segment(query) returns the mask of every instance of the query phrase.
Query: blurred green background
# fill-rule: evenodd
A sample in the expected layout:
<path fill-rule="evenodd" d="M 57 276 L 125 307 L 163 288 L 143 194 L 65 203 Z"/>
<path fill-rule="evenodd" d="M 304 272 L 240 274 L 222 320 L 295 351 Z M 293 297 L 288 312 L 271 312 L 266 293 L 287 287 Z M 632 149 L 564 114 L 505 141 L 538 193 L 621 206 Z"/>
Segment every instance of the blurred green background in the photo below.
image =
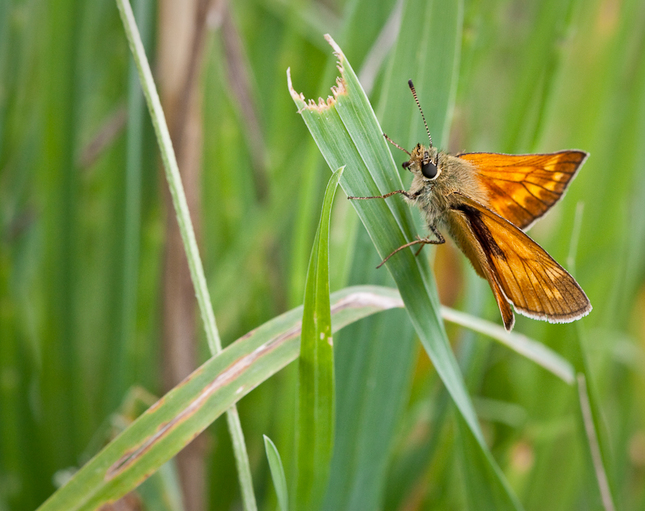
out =
<path fill-rule="evenodd" d="M 36 509 L 72 470 L 97 452 L 119 420 L 130 421 L 133 407 L 122 406 L 134 385 L 160 397 L 208 356 L 173 233 L 155 139 L 138 88 L 115 2 L 0 0 L 0 509 Z M 618 509 L 645 509 L 645 3 L 640 0 L 466 0 L 457 3 L 459 25 L 448 27 L 460 41 L 449 131 L 432 135 L 448 151 L 544 152 L 576 147 L 592 153 L 561 203 L 530 234 L 574 274 L 595 307 L 588 317 L 572 325 L 551 325 L 518 317 L 516 330 L 542 341 L 580 367 L 587 364 L 590 388 L 601 411 L 599 435 L 608 453 L 607 474 Z M 220 333 L 225 344 L 302 301 L 306 265 L 329 172 L 287 92 L 285 70 L 290 66 L 296 89 L 308 97 L 327 96 L 335 75 L 334 58 L 322 35 L 329 32 L 344 51 L 376 106 L 386 94 L 410 103 L 412 128 L 387 124 L 387 112 L 378 111 L 384 132 L 411 149 L 410 130 L 424 134 L 407 88 L 407 76 L 396 76 L 392 49 L 400 35 L 428 38 L 426 31 L 410 34 L 400 15 L 418 7 L 420 18 L 449 8 L 441 2 L 262 0 L 172 2 L 139 0 L 133 4 L 158 82 L 201 242 L 201 250 Z M 442 386 L 401 311 L 391 311 L 348 328 L 336 345 L 337 439 L 326 509 L 477 509 L 463 497 L 468 456 Z M 527 510 L 603 509 L 580 421 L 575 391 L 537 366 L 477 335 L 450 326 L 449 331 L 491 450 Z M 289 366 L 239 403 L 260 509 L 276 508 L 261 434 L 271 436 L 289 466 L 293 439 L 296 372 Z M 241 509 L 234 462 L 224 421 L 218 420 L 175 464 L 187 509 Z M 332 226 L 331 267 L 332 291 L 350 284 L 390 283 L 386 270 L 372 271 L 379 259 L 343 195 L 338 193 Z M 500 323 L 492 294 L 452 245 L 422 255 L 433 257 L 442 302 Z M 441 54 L 409 55 L 430 70 Z M 426 115 L 431 118 L 433 98 L 417 87 Z"/>

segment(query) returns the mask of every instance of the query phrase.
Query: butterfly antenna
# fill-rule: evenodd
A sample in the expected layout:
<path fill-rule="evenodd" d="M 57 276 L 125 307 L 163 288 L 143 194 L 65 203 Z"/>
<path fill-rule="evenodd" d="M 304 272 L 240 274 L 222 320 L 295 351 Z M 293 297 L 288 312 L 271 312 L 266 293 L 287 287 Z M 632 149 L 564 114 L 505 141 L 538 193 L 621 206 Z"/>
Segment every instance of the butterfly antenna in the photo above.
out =
<path fill-rule="evenodd" d="M 432 140 L 428 126 L 419 101 L 417 95 L 416 91 L 413 84 L 412 80 L 408 80 L 408 84 L 412 93 L 416 103 L 420 111 L 430 143 L 430 146 L 433 146 L 432 141 Z"/>
<path fill-rule="evenodd" d="M 384 133 L 383 135 L 386 139 L 388 141 L 393 145 L 399 149 L 404 152 L 409 156 L 411 156 L 411 153 L 407 150 L 399 145 L 391 139 L 388 135 Z"/>

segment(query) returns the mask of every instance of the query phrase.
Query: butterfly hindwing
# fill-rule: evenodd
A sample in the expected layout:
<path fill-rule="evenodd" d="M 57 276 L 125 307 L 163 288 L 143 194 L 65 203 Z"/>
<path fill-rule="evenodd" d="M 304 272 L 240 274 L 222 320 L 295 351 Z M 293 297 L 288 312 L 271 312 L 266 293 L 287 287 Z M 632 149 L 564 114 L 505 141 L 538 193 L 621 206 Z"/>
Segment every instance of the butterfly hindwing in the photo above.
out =
<path fill-rule="evenodd" d="M 453 214 L 461 216 L 461 224 L 470 231 L 464 237 L 474 239 L 486 258 L 482 264 L 493 291 L 501 289 L 507 300 L 512 303 L 517 311 L 531 318 L 546 320 L 555 323 L 570 322 L 587 314 L 591 309 L 591 305 L 586 295 L 571 275 L 563 268 L 543 249 L 523 232 L 508 221 L 471 198 L 457 193 L 459 199 L 453 202 Z M 505 318 L 506 328 L 510 329 L 507 323 Z"/>
<path fill-rule="evenodd" d="M 511 155 L 498 153 L 463 153 L 456 156 L 473 164 L 478 181 L 488 195 L 488 207 L 521 229 L 527 229 L 536 220 L 546 213 L 562 196 L 570 182 L 588 155 L 585 151 L 567 150 L 553 153 L 543 154 Z"/>

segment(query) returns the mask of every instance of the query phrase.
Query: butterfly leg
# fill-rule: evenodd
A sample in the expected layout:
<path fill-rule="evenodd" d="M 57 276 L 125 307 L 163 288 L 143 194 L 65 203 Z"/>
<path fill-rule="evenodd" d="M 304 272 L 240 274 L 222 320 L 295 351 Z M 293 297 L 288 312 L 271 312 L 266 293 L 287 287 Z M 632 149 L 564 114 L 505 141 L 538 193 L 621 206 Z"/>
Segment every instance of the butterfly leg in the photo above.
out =
<path fill-rule="evenodd" d="M 423 238 L 417 237 L 417 239 L 411 242 L 405 244 L 395 250 L 386 257 L 377 267 L 377 269 L 387 262 L 393 255 L 402 250 L 406 248 L 416 244 L 420 244 L 421 246 L 414 256 L 416 256 L 420 253 L 421 249 L 427 244 L 441 244 L 445 243 L 445 238 L 441 234 L 434 225 L 429 226 L 437 238 L 438 239 Z"/>
<path fill-rule="evenodd" d="M 415 200 L 419 196 L 421 192 L 411 193 L 404 190 L 396 190 L 380 196 L 368 196 L 364 197 L 350 196 L 346 197 L 350 200 L 354 200 L 377 199 L 384 199 L 396 194 L 402 194 L 407 198 L 411 200 Z"/>
<path fill-rule="evenodd" d="M 438 230 L 435 225 L 431 224 L 430 223 L 429 227 L 436 238 L 436 240 L 432 240 L 426 237 L 422 239 L 420 238 L 418 239 L 424 241 L 419 248 L 415 254 L 415 257 L 418 256 L 426 244 L 436 244 L 436 245 L 445 243 L 445 239 L 442 234 Z"/>

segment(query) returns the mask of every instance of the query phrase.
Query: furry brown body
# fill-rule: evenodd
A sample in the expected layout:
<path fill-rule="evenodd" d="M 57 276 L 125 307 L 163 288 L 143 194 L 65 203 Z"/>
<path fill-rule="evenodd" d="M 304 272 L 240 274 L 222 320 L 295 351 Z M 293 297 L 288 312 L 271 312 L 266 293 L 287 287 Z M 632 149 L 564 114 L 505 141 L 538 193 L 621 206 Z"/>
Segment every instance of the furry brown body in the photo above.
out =
<path fill-rule="evenodd" d="M 461 196 L 465 195 L 484 205 L 488 204 L 488 194 L 478 182 L 473 165 L 466 161 L 452 155 L 418 144 L 412 152 L 407 168 L 414 176 L 405 201 L 420 208 L 431 231 L 438 227 L 440 231 L 447 231 L 450 236 L 469 259 L 478 275 L 485 278 L 486 274 L 479 263 L 484 254 L 479 246 L 474 244 L 465 236 L 465 218 L 457 210 L 462 201 Z M 437 177 L 433 180 L 424 177 L 421 170 L 424 161 L 435 161 L 439 170 Z"/>

